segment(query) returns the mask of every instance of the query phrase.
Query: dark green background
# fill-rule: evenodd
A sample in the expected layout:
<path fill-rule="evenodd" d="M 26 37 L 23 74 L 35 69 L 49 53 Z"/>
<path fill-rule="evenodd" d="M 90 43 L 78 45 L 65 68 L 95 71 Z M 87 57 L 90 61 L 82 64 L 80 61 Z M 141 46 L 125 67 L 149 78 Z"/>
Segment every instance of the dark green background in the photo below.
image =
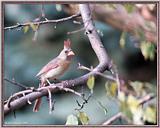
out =
<path fill-rule="evenodd" d="M 63 47 L 63 41 L 69 38 L 72 42 L 72 48 L 76 55 L 73 60 L 72 64 L 68 71 L 59 79 L 63 80 L 68 79 L 72 79 L 82 75 L 86 73 L 86 71 L 77 70 L 78 62 L 88 67 L 97 65 L 98 61 L 92 49 L 88 39 L 84 32 L 84 31 L 75 34 L 67 35 L 67 32 L 73 31 L 83 27 L 80 25 L 74 24 L 72 20 L 57 24 L 55 29 L 55 24 L 48 24 L 40 26 L 38 33 L 38 38 L 36 42 L 33 42 L 32 40 L 34 33 L 31 28 L 27 33 L 24 34 L 23 29 L 21 30 L 16 29 L 12 30 L 5 30 L 4 33 L 5 34 L 4 41 L 4 77 L 10 79 L 14 79 L 18 82 L 28 86 L 38 87 L 39 81 L 35 76 L 44 65 L 49 62 L 52 58 L 56 57 Z M 125 48 L 121 50 L 119 43 L 121 32 L 117 30 L 106 24 L 94 20 L 97 29 L 101 31 L 100 36 L 105 47 L 109 55 L 117 66 L 120 76 L 127 80 L 135 80 L 146 81 L 156 83 L 156 61 L 145 61 L 139 49 L 134 47 L 134 42 L 129 34 L 127 35 Z M 40 110 L 37 114 L 32 112 L 33 105 L 28 105 L 16 111 L 16 117 L 15 119 L 12 112 L 5 117 L 4 124 L 65 124 L 66 119 L 69 114 L 78 114 L 74 109 L 77 107 L 76 100 L 80 98 L 73 94 L 62 92 L 60 92 L 52 95 L 55 101 L 56 99 L 55 109 L 51 115 L 49 115 L 48 103 L 45 96 L 43 99 L 42 105 Z M 88 104 L 86 104 L 82 111 L 85 111 L 89 117 L 90 121 L 88 122 L 91 124 L 100 124 L 118 112 L 119 110 L 117 101 L 114 99 L 107 98 L 106 94 L 105 85 L 106 80 L 102 78 L 98 77 L 96 80 L 96 85 L 94 89 L 94 96 L 98 100 L 102 102 L 104 106 L 108 109 L 107 115 L 104 114 L 104 112 L 93 98 L 90 99 Z M 14 25 L 17 23 L 21 23 L 31 21 L 36 18 L 40 15 L 41 5 L 39 4 L 5 4 L 4 23 L 4 27 Z M 57 11 L 54 4 L 46 4 L 44 5 L 46 17 L 49 19 L 57 19 L 62 18 L 70 16 L 64 12 L 62 7 L 62 11 Z M 16 92 L 17 92 L 23 89 L 6 82 L 4 82 L 5 95 L 5 99 Z M 89 89 L 84 84 L 84 91 L 87 95 L 89 93 Z M 74 89 L 81 92 L 82 88 L 79 87 Z"/>

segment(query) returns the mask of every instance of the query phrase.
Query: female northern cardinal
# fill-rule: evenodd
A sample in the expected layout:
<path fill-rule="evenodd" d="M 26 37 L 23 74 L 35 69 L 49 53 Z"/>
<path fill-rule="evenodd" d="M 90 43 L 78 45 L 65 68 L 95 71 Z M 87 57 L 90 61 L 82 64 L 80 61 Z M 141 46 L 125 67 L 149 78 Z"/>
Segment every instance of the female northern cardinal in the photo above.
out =
<path fill-rule="evenodd" d="M 66 41 L 64 41 L 64 48 L 57 57 L 52 60 L 40 70 L 40 71 L 36 76 L 40 78 L 41 82 L 40 87 L 42 87 L 46 86 L 47 82 L 50 82 L 47 80 L 53 80 L 57 78 L 63 74 L 68 68 L 71 62 L 71 60 L 75 54 L 74 53 L 71 48 L 71 43 L 69 39 Z M 38 98 L 35 103 L 33 110 L 35 112 L 37 112 L 39 109 L 41 101 L 41 98 Z"/>

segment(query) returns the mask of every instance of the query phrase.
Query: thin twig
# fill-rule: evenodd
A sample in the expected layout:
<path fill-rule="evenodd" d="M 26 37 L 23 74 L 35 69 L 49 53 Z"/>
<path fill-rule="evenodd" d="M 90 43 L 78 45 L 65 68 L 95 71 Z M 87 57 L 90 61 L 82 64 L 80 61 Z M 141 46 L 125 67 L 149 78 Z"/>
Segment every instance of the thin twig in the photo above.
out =
<path fill-rule="evenodd" d="M 73 90 L 74 89 L 67 88 L 63 88 L 64 91 L 69 92 L 70 92 L 77 95 L 77 96 L 82 97 L 82 94 Z"/>
<path fill-rule="evenodd" d="M 78 69 L 86 70 L 92 72 L 92 71 L 96 74 L 110 80 L 114 81 L 118 80 L 117 79 L 110 75 L 106 75 L 100 72 L 96 71 L 94 71 L 94 70 L 84 66 L 79 63 L 78 64 Z"/>
<path fill-rule="evenodd" d="M 122 118 L 126 120 L 130 125 L 131 121 L 132 120 L 130 120 L 123 114 L 121 113 L 123 112 L 121 112 L 117 113 L 117 114 L 113 116 L 105 122 L 104 121 L 103 125 L 107 125 L 111 124 L 116 120 L 120 118 Z"/>
<path fill-rule="evenodd" d="M 147 95 L 143 97 L 140 99 L 139 100 L 139 104 L 142 105 L 147 102 L 153 99 L 154 97 L 155 99 L 155 95 L 153 94 L 147 94 Z"/>
<path fill-rule="evenodd" d="M 77 33 L 82 31 L 86 29 L 84 28 L 84 27 L 77 30 L 69 32 L 67 32 L 68 35 Z"/>
<path fill-rule="evenodd" d="M 4 78 L 4 80 L 12 84 L 20 87 L 25 89 L 29 89 L 30 88 L 20 83 L 16 82 L 14 81 L 16 80 L 10 80 L 6 78 Z"/>
<path fill-rule="evenodd" d="M 118 97 L 119 95 L 121 90 L 120 89 L 121 87 L 119 77 L 119 75 L 116 71 L 116 79 L 118 91 Z"/>
<path fill-rule="evenodd" d="M 53 113 L 52 112 L 52 97 L 51 92 L 48 88 L 47 91 L 48 89 L 48 93 L 49 105 L 49 114 Z"/>
<path fill-rule="evenodd" d="M 77 103 L 80 108 L 76 108 L 74 109 L 79 111 L 82 110 L 85 104 L 88 103 L 88 102 L 92 95 L 92 93 L 89 93 L 88 97 L 86 98 L 85 99 L 83 94 L 83 102 L 80 104 L 78 100 L 76 100 Z"/>
<path fill-rule="evenodd" d="M 45 24 L 54 23 L 58 23 L 62 22 L 67 21 L 80 16 L 80 13 L 76 13 L 78 14 L 75 14 L 71 16 L 64 18 L 63 18 L 56 20 L 47 20 L 43 21 L 33 22 L 32 23 L 32 24 L 37 25 Z M 29 26 L 31 23 L 32 22 L 27 22 L 25 23 L 21 23 L 23 24 L 18 23 L 17 25 L 9 26 L 10 27 L 5 27 L 4 30 L 11 29 L 19 28 L 20 27 Z"/>
<path fill-rule="evenodd" d="M 41 6 L 41 17 L 46 18 L 45 16 L 44 5 L 43 3 Z"/>

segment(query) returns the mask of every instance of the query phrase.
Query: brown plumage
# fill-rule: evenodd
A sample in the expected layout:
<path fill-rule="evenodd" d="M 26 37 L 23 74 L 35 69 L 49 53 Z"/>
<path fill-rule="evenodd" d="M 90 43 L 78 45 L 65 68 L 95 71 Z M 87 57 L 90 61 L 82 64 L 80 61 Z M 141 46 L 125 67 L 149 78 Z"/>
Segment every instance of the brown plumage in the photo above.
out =
<path fill-rule="evenodd" d="M 38 74 L 36 76 L 40 78 L 41 82 L 40 87 L 42 87 L 46 86 L 47 82 L 47 80 L 51 80 L 56 79 L 62 75 L 63 75 L 66 70 L 67 70 L 71 62 L 72 57 L 73 59 L 74 54 L 71 48 L 71 43 L 69 39 L 66 41 L 64 41 L 64 47 L 63 49 L 57 57 L 52 60 L 42 68 Z M 37 112 L 39 109 L 41 101 L 41 98 L 38 98 L 35 103 L 33 110 L 35 112 Z"/>

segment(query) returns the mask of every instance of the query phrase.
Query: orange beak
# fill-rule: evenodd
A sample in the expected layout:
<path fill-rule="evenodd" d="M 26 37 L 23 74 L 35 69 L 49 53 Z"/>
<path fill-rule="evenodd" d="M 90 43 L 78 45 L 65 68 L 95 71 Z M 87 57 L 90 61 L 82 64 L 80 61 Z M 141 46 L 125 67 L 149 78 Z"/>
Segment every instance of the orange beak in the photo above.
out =
<path fill-rule="evenodd" d="M 75 55 L 73 51 L 71 51 L 66 55 L 70 56 L 74 56 Z"/>

